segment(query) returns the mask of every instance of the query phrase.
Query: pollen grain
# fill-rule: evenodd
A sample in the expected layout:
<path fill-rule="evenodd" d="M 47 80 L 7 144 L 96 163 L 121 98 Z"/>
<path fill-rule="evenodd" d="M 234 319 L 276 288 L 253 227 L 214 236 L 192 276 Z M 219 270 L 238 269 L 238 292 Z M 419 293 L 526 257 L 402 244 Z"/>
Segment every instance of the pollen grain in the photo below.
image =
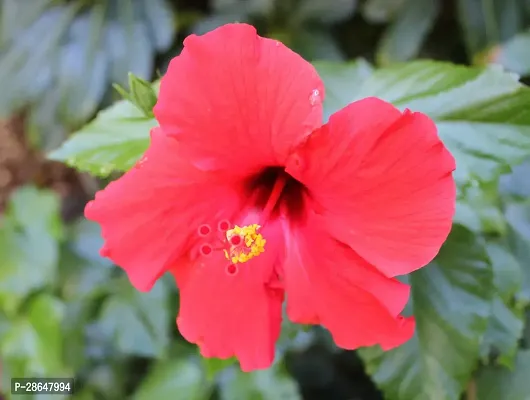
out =
<path fill-rule="evenodd" d="M 229 249 L 224 251 L 225 257 L 234 264 L 246 262 L 264 252 L 266 241 L 259 232 L 261 225 L 256 224 L 240 227 L 236 225 L 233 229 L 228 230 L 226 233 L 226 237 L 230 245 Z M 238 237 L 242 240 L 233 240 L 234 237 Z"/>

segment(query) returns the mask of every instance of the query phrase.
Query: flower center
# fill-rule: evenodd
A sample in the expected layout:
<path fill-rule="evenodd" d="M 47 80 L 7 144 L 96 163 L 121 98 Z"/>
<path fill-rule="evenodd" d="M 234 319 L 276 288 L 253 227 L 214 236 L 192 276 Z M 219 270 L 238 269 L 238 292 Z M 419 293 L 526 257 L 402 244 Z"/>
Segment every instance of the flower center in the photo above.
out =
<path fill-rule="evenodd" d="M 267 167 L 247 180 L 245 187 L 247 197 L 252 200 L 253 206 L 258 209 L 262 210 L 259 223 L 264 226 L 267 220 L 277 218 L 282 214 L 291 222 L 298 222 L 304 219 L 304 198 L 308 193 L 304 185 L 287 173 L 283 167 Z"/>
<path fill-rule="evenodd" d="M 226 233 L 226 237 L 230 246 L 229 248 L 224 250 L 225 257 L 234 264 L 246 262 L 264 252 L 266 241 L 258 231 L 261 227 L 256 224 L 240 227 L 236 225 L 233 229 L 228 230 Z"/>
<path fill-rule="evenodd" d="M 303 200 L 305 187 L 285 172 L 284 168 L 274 167 L 269 167 L 247 181 L 246 187 L 250 205 L 255 209 L 259 210 L 259 220 L 252 224 L 244 226 L 233 225 L 228 221 L 224 220 L 219 222 L 216 230 L 206 224 L 199 226 L 196 232 L 201 239 L 197 250 L 202 257 L 209 257 L 218 252 L 222 252 L 229 263 L 226 267 L 226 274 L 231 275 L 237 275 L 239 268 L 236 264 L 242 264 L 262 254 L 265 250 L 266 239 L 260 234 L 260 229 L 272 219 L 278 218 L 281 211 L 290 219 L 295 219 L 303 214 L 304 207 Z"/>
<path fill-rule="evenodd" d="M 238 271 L 236 264 L 244 263 L 259 255 L 264 252 L 266 241 L 259 232 L 261 226 L 257 224 L 253 224 L 241 227 L 236 225 L 231 229 L 229 221 L 224 220 L 219 222 L 217 231 L 212 230 L 210 226 L 206 224 L 199 226 L 197 230 L 198 236 L 206 241 L 199 245 L 197 249 L 200 255 L 204 257 L 209 257 L 215 252 L 223 252 L 226 259 L 231 262 L 226 267 L 226 273 L 230 275 L 235 275 Z"/>

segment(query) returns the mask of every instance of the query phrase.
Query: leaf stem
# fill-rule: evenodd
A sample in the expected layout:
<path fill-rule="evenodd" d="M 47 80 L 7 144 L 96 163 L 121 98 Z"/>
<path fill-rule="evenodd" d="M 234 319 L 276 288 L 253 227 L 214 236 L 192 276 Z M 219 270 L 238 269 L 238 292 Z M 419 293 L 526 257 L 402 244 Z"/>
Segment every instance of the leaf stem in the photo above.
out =
<path fill-rule="evenodd" d="M 471 379 L 468 384 L 467 386 L 466 393 L 466 400 L 476 400 L 477 398 L 477 390 L 476 383 L 475 379 Z"/>

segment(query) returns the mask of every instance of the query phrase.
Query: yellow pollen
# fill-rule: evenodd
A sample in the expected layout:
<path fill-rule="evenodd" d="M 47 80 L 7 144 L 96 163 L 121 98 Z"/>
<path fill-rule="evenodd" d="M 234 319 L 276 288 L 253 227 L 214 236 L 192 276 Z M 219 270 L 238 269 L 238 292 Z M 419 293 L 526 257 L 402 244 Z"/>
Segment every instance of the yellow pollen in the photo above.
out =
<path fill-rule="evenodd" d="M 264 248 L 266 241 L 261 234 L 257 233 L 262 226 L 256 224 L 240 227 L 236 225 L 234 228 L 227 231 L 226 236 L 230 244 L 230 250 L 224 250 L 225 257 L 234 264 L 246 262 L 264 252 Z M 241 242 L 237 245 L 232 245 L 231 240 L 234 236 L 238 236 L 241 238 Z"/>

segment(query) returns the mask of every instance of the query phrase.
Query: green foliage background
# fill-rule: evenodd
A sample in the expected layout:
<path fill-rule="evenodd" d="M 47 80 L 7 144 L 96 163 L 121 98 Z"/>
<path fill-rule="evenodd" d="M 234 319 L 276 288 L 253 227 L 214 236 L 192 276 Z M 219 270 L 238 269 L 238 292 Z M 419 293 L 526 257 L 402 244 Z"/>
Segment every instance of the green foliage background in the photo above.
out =
<path fill-rule="evenodd" d="M 45 185 L 30 181 L 14 190 L 0 219 L 0 394 L 10 399 L 10 377 L 76 376 L 76 399 L 291 400 L 379 400 L 529 400 L 530 394 L 530 90 L 523 80 L 530 72 L 530 2 L 526 0 L 246 0 L 174 1 L 148 0 L 0 0 L 0 114 L 5 118 L 22 112 L 26 122 L 25 134 L 34 150 L 75 168 L 84 184 L 81 190 L 86 197 L 132 166 L 147 148 L 149 128 L 155 125 L 151 110 L 157 95 L 157 79 L 189 33 L 201 33 L 231 21 L 253 22 L 262 35 L 277 38 L 314 63 L 326 85 L 325 117 L 353 100 L 376 95 L 400 107 L 425 112 L 435 120 L 441 137 L 457 159 L 458 203 L 452 233 L 436 259 L 426 268 L 402 278 L 413 286 L 407 312 L 416 315 L 418 329 L 412 341 L 386 354 L 377 347 L 348 352 L 336 349 L 325 330 L 284 324 L 275 365 L 269 370 L 243 374 L 234 360 L 202 359 L 195 348 L 180 337 L 175 325 L 179 296 L 171 279 L 162 279 L 149 294 L 134 291 L 123 273 L 97 254 L 102 241 L 97 226 L 83 219 L 81 213 L 65 219 L 65 197 Z"/>

